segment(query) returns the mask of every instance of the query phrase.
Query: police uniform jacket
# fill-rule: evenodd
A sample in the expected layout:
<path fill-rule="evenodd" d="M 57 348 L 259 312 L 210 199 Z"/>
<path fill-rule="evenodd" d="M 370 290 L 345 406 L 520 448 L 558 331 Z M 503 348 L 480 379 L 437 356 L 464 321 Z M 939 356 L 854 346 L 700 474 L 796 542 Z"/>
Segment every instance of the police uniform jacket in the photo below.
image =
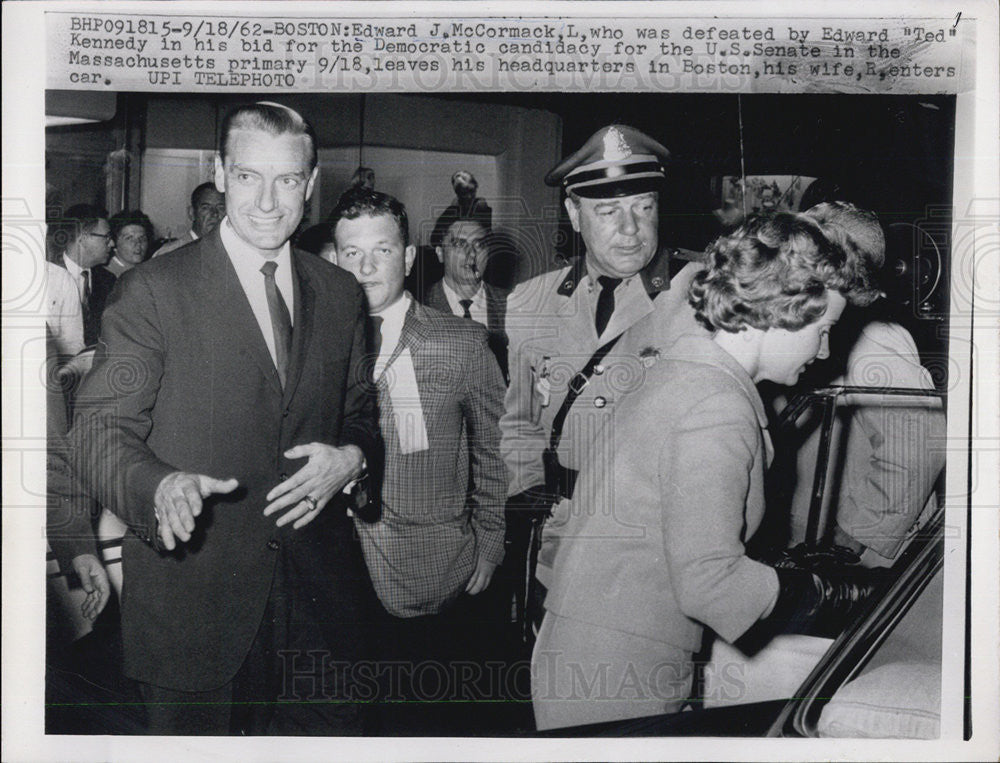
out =
<path fill-rule="evenodd" d="M 614 417 L 616 407 L 626 395 L 641 386 L 646 374 L 646 365 L 683 333 L 705 334 L 688 302 L 688 285 L 700 266 L 690 262 L 671 281 L 668 257 L 659 255 L 639 274 L 621 284 L 615 292 L 616 308 L 601 338 L 597 336 L 594 317 L 600 285 L 587 272 L 583 257 L 570 267 L 538 276 L 517 286 L 508 299 L 506 327 L 509 340 L 510 383 L 501 420 L 501 451 L 511 476 L 510 495 L 544 484 L 542 453 L 549 444 L 553 420 L 567 394 L 570 382 L 604 343 L 615 336 L 623 334 L 567 414 L 558 452 L 561 465 L 577 471 L 584 461 L 587 445 L 604 418 Z"/>

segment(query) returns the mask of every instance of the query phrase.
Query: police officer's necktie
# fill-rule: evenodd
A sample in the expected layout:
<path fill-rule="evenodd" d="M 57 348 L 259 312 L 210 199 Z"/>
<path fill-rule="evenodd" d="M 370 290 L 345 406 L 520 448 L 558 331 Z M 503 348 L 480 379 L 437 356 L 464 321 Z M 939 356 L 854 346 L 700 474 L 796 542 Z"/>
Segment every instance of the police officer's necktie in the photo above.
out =
<path fill-rule="evenodd" d="M 278 264 L 272 260 L 265 263 L 260 269 L 265 279 L 265 289 L 274 337 L 275 353 L 275 363 L 281 385 L 285 387 L 291 343 L 292 327 L 289 311 L 286 304 L 276 284 L 274 274 Z"/>
<path fill-rule="evenodd" d="M 614 293 L 617 286 L 621 283 L 623 279 L 604 276 L 599 276 L 597 279 L 601 286 L 601 291 L 598 298 L 595 319 L 595 325 L 598 338 L 602 335 L 613 313 L 615 305 L 615 300 Z"/>
<path fill-rule="evenodd" d="M 473 300 L 469 299 L 460 299 L 459 303 L 463 310 L 463 317 L 467 319 L 471 319 L 472 318 L 470 310 Z"/>

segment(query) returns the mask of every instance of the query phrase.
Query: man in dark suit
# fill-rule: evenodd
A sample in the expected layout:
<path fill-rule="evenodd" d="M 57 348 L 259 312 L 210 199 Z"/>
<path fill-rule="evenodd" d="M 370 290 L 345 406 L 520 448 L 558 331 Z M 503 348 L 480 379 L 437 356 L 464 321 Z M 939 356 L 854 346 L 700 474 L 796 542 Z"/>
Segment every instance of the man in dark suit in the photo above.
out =
<path fill-rule="evenodd" d="M 505 380 L 508 376 L 507 351 L 508 339 L 504 327 L 508 292 L 485 282 L 483 278 L 489 256 L 491 233 L 488 222 L 483 218 L 475 217 L 467 218 L 455 217 L 444 229 L 439 243 L 434 249 L 444 268 L 443 278 L 431 285 L 424 302 L 430 307 L 481 323 L 487 328 L 490 348 L 497 360 Z"/>
<path fill-rule="evenodd" d="M 323 670 L 323 658 L 349 663 L 358 659 L 364 638 L 358 631 L 367 582 L 359 555 L 354 552 L 346 512 L 325 505 L 362 472 L 364 457 L 378 458 L 379 445 L 373 400 L 361 364 L 365 343 L 363 294 L 349 275 L 313 256 L 291 250 L 288 241 L 299 222 L 316 177 L 316 143 L 311 127 L 296 112 L 275 104 L 260 103 L 235 109 L 223 122 L 214 182 L 226 196 L 227 219 L 209 236 L 124 274 L 110 298 L 93 368 L 81 387 L 72 435 L 82 477 L 89 490 L 130 526 L 123 548 L 122 618 L 125 674 L 140 682 L 152 733 L 348 733 L 361 731 L 345 673 Z"/>
<path fill-rule="evenodd" d="M 380 427 L 386 445 L 381 518 L 372 524 L 359 519 L 356 524 L 374 587 L 389 617 L 385 619 L 391 658 L 413 664 L 427 659 L 446 661 L 462 656 L 471 643 L 485 640 L 481 629 L 475 634 L 468 621 L 476 603 L 469 596 L 481 598 L 503 556 L 507 475 L 500 453 L 498 420 L 502 411 L 504 389 L 497 363 L 487 347 L 485 330 L 477 324 L 419 305 L 404 289 L 404 279 L 415 258 L 415 247 L 409 244 L 406 210 L 393 196 L 357 188 L 344 194 L 332 214 L 336 263 L 353 274 L 363 286 L 379 343 L 375 350 L 374 375 L 377 383 Z"/>

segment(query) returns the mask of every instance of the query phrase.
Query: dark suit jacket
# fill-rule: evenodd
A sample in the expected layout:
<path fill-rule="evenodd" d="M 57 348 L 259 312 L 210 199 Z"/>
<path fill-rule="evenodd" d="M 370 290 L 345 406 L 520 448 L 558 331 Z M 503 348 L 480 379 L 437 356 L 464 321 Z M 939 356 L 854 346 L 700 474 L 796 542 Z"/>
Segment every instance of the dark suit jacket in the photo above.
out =
<path fill-rule="evenodd" d="M 508 339 L 505 328 L 505 323 L 508 292 L 490 284 L 484 283 L 486 297 L 488 342 L 491 350 L 496 358 L 501 370 L 505 383 L 509 381 L 508 364 Z M 443 281 L 439 280 L 432 285 L 427 292 L 424 303 L 428 306 L 440 311 L 451 314 L 452 312 L 443 288 Z"/>
<path fill-rule="evenodd" d="M 364 351 L 364 304 L 361 290 L 350 275 L 312 255 L 293 252 L 295 283 L 293 344 L 286 387 L 283 391 L 261 332 L 217 231 L 211 236 L 124 274 L 109 299 L 93 369 L 82 384 L 71 437 L 80 461 L 78 469 L 90 492 L 128 524 L 130 531 L 123 545 L 124 586 L 122 603 L 125 673 L 138 680 L 177 690 L 196 691 L 219 687 L 232 679 L 247 654 L 262 617 L 279 558 L 286 580 L 300 574 L 294 566 L 311 548 L 323 551 L 353 584 L 356 580 L 329 532 L 338 507 L 330 506 L 312 523 L 299 530 L 275 527 L 275 516 L 263 517 L 267 492 L 306 462 L 287 460 L 282 453 L 293 445 L 317 441 L 337 445 L 353 443 L 374 454 L 379 446 L 372 389 L 361 367 Z M 160 547 L 153 508 L 154 491 L 165 475 L 178 470 L 240 480 L 236 492 L 207 501 L 191 541 L 169 553 Z M 339 591 L 337 579 L 312 580 L 313 589 Z M 350 623 L 351 612 L 337 613 Z"/>
<path fill-rule="evenodd" d="M 85 318 L 85 324 L 89 321 L 93 326 L 89 328 L 85 325 L 85 339 L 91 330 L 95 339 L 100 335 L 102 317 L 109 297 L 118 277 L 104 266 L 92 268 L 91 275 L 91 293 L 89 303 L 89 312 Z M 88 341 L 86 345 L 90 346 L 93 342 Z"/>
<path fill-rule="evenodd" d="M 377 523 L 356 522 L 374 586 L 385 607 L 395 616 L 406 617 L 436 613 L 462 593 L 480 555 L 498 565 L 504 556 L 504 507 L 507 489 L 507 472 L 499 451 L 499 418 L 503 409 L 504 387 L 495 361 L 487 348 L 485 331 L 481 325 L 412 302 L 407 313 L 398 344 L 378 382 L 379 419 L 385 444 L 385 469 L 381 492 L 383 504 L 381 519 Z M 401 354 L 405 348 L 411 356 L 422 422 L 416 416 L 417 407 L 411 391 L 401 387 L 395 391 L 407 407 L 398 412 L 403 418 L 406 438 L 422 423 L 427 439 L 427 448 L 404 453 L 387 380 L 402 384 Z"/>

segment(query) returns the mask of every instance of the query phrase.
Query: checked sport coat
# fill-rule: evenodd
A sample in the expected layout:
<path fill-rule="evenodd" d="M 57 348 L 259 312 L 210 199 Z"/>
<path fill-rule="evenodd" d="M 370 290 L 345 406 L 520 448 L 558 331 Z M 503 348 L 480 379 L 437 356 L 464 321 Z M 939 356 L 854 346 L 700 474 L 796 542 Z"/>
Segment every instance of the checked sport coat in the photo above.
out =
<path fill-rule="evenodd" d="M 387 611 L 403 618 L 436 613 L 460 595 L 473 572 L 479 555 L 498 564 L 504 559 L 504 510 L 508 475 L 500 455 L 498 420 L 503 408 L 504 384 L 496 361 L 488 346 L 484 327 L 411 301 L 397 346 L 377 382 L 380 427 L 385 445 L 385 457 L 381 517 L 375 524 L 355 519 L 373 585 Z M 424 423 L 427 447 L 404 453 L 388 388 L 403 377 L 404 351 L 411 357 L 419 400 L 408 399 L 406 408 Z M 406 420 L 408 428 L 420 425 L 413 417 Z"/>

